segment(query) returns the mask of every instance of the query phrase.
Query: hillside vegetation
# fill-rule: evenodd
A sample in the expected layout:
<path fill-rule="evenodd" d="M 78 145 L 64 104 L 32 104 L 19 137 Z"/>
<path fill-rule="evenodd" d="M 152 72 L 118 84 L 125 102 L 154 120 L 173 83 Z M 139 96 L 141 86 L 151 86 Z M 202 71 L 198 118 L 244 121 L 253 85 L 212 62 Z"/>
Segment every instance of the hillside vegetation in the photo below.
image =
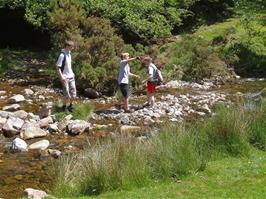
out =
<path fill-rule="evenodd" d="M 46 61 L 49 67 L 45 66 L 51 76 L 55 79 L 55 72 L 53 67 L 55 60 L 64 40 L 68 38 L 74 40 L 77 48 L 73 54 L 74 66 L 80 90 L 91 87 L 107 95 L 114 95 L 116 88 L 116 82 L 118 57 L 121 52 L 128 51 L 132 56 L 149 54 L 154 58 L 157 65 L 164 67 L 163 72 L 166 79 L 176 79 L 201 80 L 205 78 L 230 77 L 233 68 L 240 76 L 265 76 L 266 55 L 265 12 L 265 1 L 259 0 L 254 1 L 248 0 L 186 0 L 154 1 L 142 0 L 138 1 L 128 0 L 115 0 L 111 1 L 99 0 L 56 0 L 46 1 L 18 0 L 14 1 L 0 0 L 0 9 L 5 10 L 23 11 L 25 20 L 36 29 L 43 31 L 50 35 L 50 41 L 52 48 L 48 50 Z M 6 55 L 0 53 L 0 70 L 12 69 L 6 59 Z M 140 70 L 140 63 L 133 63 L 133 71 L 138 70 L 143 76 L 146 71 Z M 136 81 L 133 85 L 139 85 Z"/>

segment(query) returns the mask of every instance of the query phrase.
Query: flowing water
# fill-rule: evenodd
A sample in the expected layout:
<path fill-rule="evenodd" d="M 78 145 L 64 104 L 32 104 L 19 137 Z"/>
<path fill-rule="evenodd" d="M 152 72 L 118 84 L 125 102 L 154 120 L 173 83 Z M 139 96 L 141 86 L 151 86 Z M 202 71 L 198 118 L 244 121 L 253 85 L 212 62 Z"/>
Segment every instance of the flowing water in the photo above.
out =
<path fill-rule="evenodd" d="M 38 151 L 31 151 L 20 153 L 12 153 L 6 152 L 6 146 L 13 140 L 10 138 L 5 138 L 0 135 L 0 198 L 12 199 L 21 197 L 24 189 L 29 187 L 48 191 L 52 189 L 54 177 L 53 171 L 53 167 L 56 166 L 58 160 L 46 156 Z M 79 151 L 88 145 L 88 143 L 105 135 L 104 131 L 94 132 L 93 136 L 84 134 L 73 137 L 64 135 L 58 135 L 54 136 L 50 135 L 46 138 L 50 141 L 50 148 L 59 150 L 65 153 L 74 153 Z M 218 92 L 228 93 L 233 96 L 238 93 L 253 94 L 258 92 L 262 89 L 266 87 L 266 81 L 257 81 L 251 79 L 240 84 L 238 84 L 223 86 L 214 90 Z M 6 99 L 14 94 L 24 93 L 24 89 L 30 87 L 17 84 L 11 84 L 0 80 L 0 90 L 8 91 L 6 92 L 7 98 L 5 99 L 0 99 L 0 109 L 8 103 Z M 40 99 L 37 94 L 35 100 L 34 98 L 32 103 L 24 103 L 21 108 L 26 111 L 36 113 L 38 113 L 39 105 L 47 99 Z M 56 101 L 60 95 L 56 92 L 47 94 L 47 93 L 41 91 L 41 87 L 36 90 L 40 90 L 39 94 L 45 95 L 46 98 L 50 101 Z M 190 89 L 173 90 L 163 91 L 157 95 L 163 95 L 170 92 L 176 95 L 182 93 L 191 93 L 194 91 Z M 112 106 L 114 104 L 102 104 L 97 101 L 91 101 L 94 110 L 104 109 Z M 141 102 L 146 98 L 143 97 L 132 100 L 135 104 Z M 28 142 L 29 144 L 38 141 L 38 139 L 33 139 Z M 101 121 L 101 123 L 106 124 L 110 123 L 110 121 Z M 115 125 L 112 130 L 116 128 Z"/>

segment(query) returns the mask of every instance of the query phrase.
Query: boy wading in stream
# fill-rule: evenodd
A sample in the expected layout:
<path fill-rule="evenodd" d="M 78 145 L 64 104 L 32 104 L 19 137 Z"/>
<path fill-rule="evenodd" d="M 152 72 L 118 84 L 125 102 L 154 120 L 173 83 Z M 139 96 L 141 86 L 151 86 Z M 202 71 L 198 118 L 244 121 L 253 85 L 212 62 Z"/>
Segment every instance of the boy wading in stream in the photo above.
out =
<path fill-rule="evenodd" d="M 57 71 L 61 82 L 62 84 L 64 97 L 63 98 L 63 111 L 67 111 L 72 112 L 74 111 L 74 105 L 73 105 L 75 97 L 76 97 L 76 93 L 75 76 L 72 69 L 71 51 L 74 49 L 74 42 L 69 40 L 67 40 L 66 42 L 65 40 L 65 45 L 64 49 L 62 49 L 58 57 L 56 64 Z M 70 100 L 70 104 L 67 108 L 67 102 L 68 98 Z"/>
<path fill-rule="evenodd" d="M 148 100 L 146 104 L 146 106 L 153 107 L 155 103 L 155 99 L 154 95 L 156 91 L 156 86 L 161 84 L 163 80 L 163 78 L 160 71 L 152 62 L 152 58 L 150 57 L 145 57 L 143 60 L 143 62 L 147 69 L 147 79 L 142 82 L 145 83 L 147 82 L 147 96 Z"/>
<path fill-rule="evenodd" d="M 121 93 L 122 93 L 122 96 L 118 104 L 119 108 L 123 105 L 125 112 L 130 112 L 128 103 L 129 91 L 129 78 L 130 76 L 134 77 L 139 78 L 139 76 L 134 74 L 130 72 L 130 68 L 129 63 L 130 62 L 140 58 L 139 57 L 133 58 L 129 58 L 129 53 L 122 53 L 121 56 L 121 58 L 119 70 L 118 81 Z"/>

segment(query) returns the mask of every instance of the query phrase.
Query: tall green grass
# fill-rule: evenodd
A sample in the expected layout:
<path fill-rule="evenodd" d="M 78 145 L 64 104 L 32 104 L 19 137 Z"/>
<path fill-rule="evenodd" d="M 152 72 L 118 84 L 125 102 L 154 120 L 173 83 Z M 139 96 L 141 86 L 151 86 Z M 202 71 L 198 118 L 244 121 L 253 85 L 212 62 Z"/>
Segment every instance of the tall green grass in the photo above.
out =
<path fill-rule="evenodd" d="M 90 115 L 92 111 L 92 108 L 90 104 L 78 103 L 74 105 L 75 108 L 73 113 L 70 114 L 72 114 L 74 119 L 76 119 L 87 120 Z M 67 113 L 63 112 L 62 106 L 63 106 L 62 102 L 56 102 L 53 107 L 53 113 L 56 121 L 60 121 L 67 115 L 71 113 Z"/>
<path fill-rule="evenodd" d="M 130 189 L 133 187 L 142 187 L 154 182 L 156 180 L 180 179 L 182 176 L 197 172 L 205 169 L 208 161 L 226 156 L 247 156 L 252 148 L 254 146 L 265 151 L 265 135 L 266 125 L 264 121 L 266 112 L 266 101 L 262 100 L 259 104 L 254 104 L 248 106 L 245 104 L 233 106 L 229 108 L 221 107 L 217 108 L 215 115 L 202 121 L 173 127 L 169 126 L 162 127 L 159 134 L 144 142 L 140 142 L 133 140 L 129 140 L 122 137 L 96 144 L 89 147 L 78 155 L 63 157 L 62 158 L 58 168 L 57 179 L 55 186 L 54 194 L 60 197 L 72 197 L 80 195 L 93 195 L 112 190 L 121 190 Z"/>

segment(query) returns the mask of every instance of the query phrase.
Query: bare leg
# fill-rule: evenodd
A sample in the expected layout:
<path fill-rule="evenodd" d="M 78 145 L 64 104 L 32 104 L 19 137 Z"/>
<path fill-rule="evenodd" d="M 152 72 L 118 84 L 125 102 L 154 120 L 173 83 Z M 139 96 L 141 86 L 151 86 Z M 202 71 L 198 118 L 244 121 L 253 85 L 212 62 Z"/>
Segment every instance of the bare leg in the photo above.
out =
<path fill-rule="evenodd" d="M 125 110 L 129 110 L 128 107 L 128 98 L 126 97 L 124 97 L 124 108 Z"/>

